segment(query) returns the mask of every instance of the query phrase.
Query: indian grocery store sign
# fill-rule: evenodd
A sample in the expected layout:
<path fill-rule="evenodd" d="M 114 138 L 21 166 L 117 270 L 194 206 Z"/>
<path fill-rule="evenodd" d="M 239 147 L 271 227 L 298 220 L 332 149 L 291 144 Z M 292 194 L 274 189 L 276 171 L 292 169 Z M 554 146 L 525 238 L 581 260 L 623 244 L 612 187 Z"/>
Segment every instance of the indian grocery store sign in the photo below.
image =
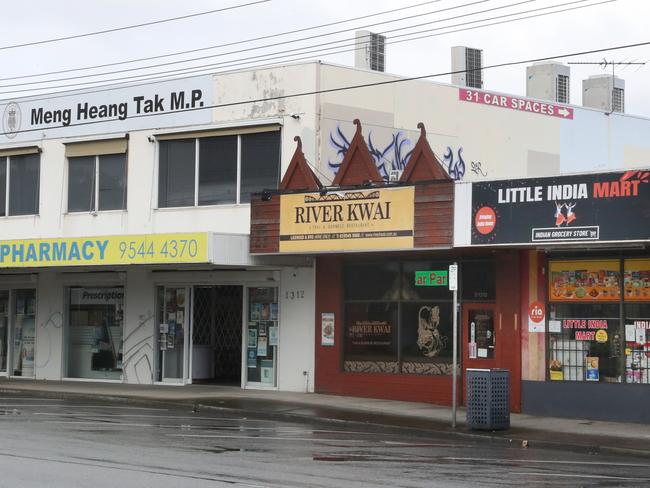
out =
<path fill-rule="evenodd" d="M 524 244 L 629 241 L 641 241 L 650 240 L 650 170 L 632 170 L 632 171 L 472 183 L 471 243 L 475 245 L 496 244 Z"/>
<path fill-rule="evenodd" d="M 447 286 L 448 282 L 448 274 L 447 270 L 435 270 L 431 271 L 415 271 L 415 286 Z"/>
<path fill-rule="evenodd" d="M 181 234 L 157 234 L 106 236 L 0 241 L 0 268 L 22 268 L 45 267 L 147 264 L 186 263 L 208 263 L 208 233 L 183 233 Z"/>
<path fill-rule="evenodd" d="M 321 193 L 282 194 L 280 198 L 280 252 L 304 252 L 397 249 L 412 249 L 414 244 L 414 186 L 397 188 L 385 188 L 365 190 L 355 190 Z"/>
<path fill-rule="evenodd" d="M 155 128 L 173 125 L 207 124 L 211 122 L 212 110 L 206 109 L 212 102 L 212 76 L 200 76 L 185 79 L 114 88 L 107 91 L 73 93 L 43 99 L 38 97 L 19 99 L 0 104 L 0 142 L 13 142 L 45 138 L 64 137 Z M 173 121 L 164 115 L 174 113 Z"/>

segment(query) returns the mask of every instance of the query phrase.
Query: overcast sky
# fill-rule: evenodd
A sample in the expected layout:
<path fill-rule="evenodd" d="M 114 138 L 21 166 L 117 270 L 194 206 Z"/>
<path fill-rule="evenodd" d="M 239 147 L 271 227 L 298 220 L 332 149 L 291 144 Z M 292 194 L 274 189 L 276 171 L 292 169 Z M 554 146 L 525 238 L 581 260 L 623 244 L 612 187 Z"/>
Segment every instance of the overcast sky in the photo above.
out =
<path fill-rule="evenodd" d="M 18 44 L 90 32 L 196 13 L 256 1 L 252 0 L 207 1 L 131 0 L 68 0 L 48 1 L 23 0 L 3 2 L 0 37 L 0 99 L 17 98 L 16 83 L 32 82 L 40 78 L 6 79 L 14 77 L 149 57 L 234 42 L 368 15 L 383 11 L 425 3 L 427 0 L 273 0 L 240 8 L 157 25 L 71 40 L 11 49 L 5 48 Z M 152 68 L 151 73 L 197 65 L 222 63 L 209 69 L 213 71 L 233 69 L 232 63 L 242 58 L 351 38 L 355 28 L 417 14 L 415 18 L 368 27 L 372 31 L 379 32 L 427 23 L 420 27 L 387 33 L 387 72 L 407 76 L 413 76 L 450 71 L 450 46 L 466 45 L 483 49 L 485 65 L 650 41 L 650 2 L 646 0 L 619 0 L 598 5 L 602 0 L 438 0 L 418 7 L 300 33 L 134 64 L 109 67 L 88 71 L 50 75 L 49 78 L 63 78 L 181 60 L 190 57 L 213 55 L 235 50 L 256 48 L 245 52 L 177 65 Z M 650 69 L 649 65 L 620 67 L 616 71 L 626 81 L 626 112 L 650 117 Z M 541 8 L 553 5 L 564 6 L 497 19 L 504 20 L 561 9 L 589 5 L 593 6 L 546 16 L 392 44 L 391 35 L 439 28 L 431 34 L 488 23 L 496 20 L 455 27 L 441 27 Z M 485 70 L 485 89 L 525 95 L 525 65 Z M 650 45 L 636 48 L 575 57 L 573 61 L 599 61 L 604 57 L 622 62 L 650 60 Z M 592 74 L 612 73 L 597 66 L 571 66 L 571 103 L 581 105 L 581 80 Z M 299 56 L 347 65 L 355 63 L 353 51 L 331 55 L 310 53 Z M 346 29 L 351 31 L 257 50 L 261 46 Z M 53 90 L 42 85 L 22 85 L 31 94 Z M 52 82 L 57 85 L 102 80 L 98 77 Z M 138 72 L 103 75 L 108 79 L 132 76 Z M 519 5 L 473 15 L 468 14 L 513 4 Z M 283 61 L 256 59 L 255 65 Z M 449 83 L 449 75 L 434 79 Z M 344 41 L 337 50 L 350 49 Z M 286 54 L 274 54 L 290 61 Z"/>

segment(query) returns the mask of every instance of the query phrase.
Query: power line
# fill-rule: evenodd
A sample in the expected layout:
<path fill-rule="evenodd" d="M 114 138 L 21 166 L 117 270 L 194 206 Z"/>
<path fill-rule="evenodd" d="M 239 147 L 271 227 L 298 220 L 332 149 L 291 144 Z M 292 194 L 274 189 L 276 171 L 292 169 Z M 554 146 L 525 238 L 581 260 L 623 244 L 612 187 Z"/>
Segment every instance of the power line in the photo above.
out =
<path fill-rule="evenodd" d="M 106 81 L 122 81 L 126 80 L 143 81 L 136 78 L 149 77 L 144 79 L 153 80 L 158 75 L 168 75 L 194 73 L 223 66 L 227 67 L 240 66 L 249 64 L 255 59 L 267 57 L 266 61 L 292 57 L 310 53 L 319 53 L 325 49 L 317 49 L 309 51 L 303 50 L 351 41 L 355 39 L 342 39 L 337 41 L 315 44 L 308 46 L 252 56 L 240 59 L 236 62 L 228 61 L 162 71 L 154 73 L 144 73 L 126 77 L 115 78 L 106 80 L 97 80 L 80 83 L 72 83 L 54 86 L 3 91 L 0 95 L 18 92 L 24 92 L 37 91 L 45 89 L 66 88 L 87 85 L 92 85 Z M 432 29 L 392 36 L 389 39 L 424 33 L 503 18 L 585 2 L 590 0 L 574 0 L 574 1 L 486 18 Z M 413 25 L 388 30 L 381 32 L 384 34 L 447 21 L 511 7 L 531 2 L 536 0 L 527 0 L 506 5 L 482 10 Z M 136 70 L 145 68 L 134 68 L 113 72 L 43 81 L 9 85 L 0 85 L 0 88 L 6 88 L 74 79 L 85 78 Z M 237 54 L 255 49 L 251 48 L 212 56 L 199 57 L 195 59 L 149 66 L 146 68 L 151 68 L 231 54 Z M 608 1 L 583 6 L 585 7 L 593 6 L 618 0 L 606 0 Z M 322 55 L 337 54 L 351 50 L 329 52 Z M 345 46 L 334 46 L 330 49 L 338 49 Z M 556 13 L 573 9 L 565 9 L 550 13 Z M 389 43 L 394 44 L 406 41 L 392 41 Z M 288 54 L 297 51 L 305 51 L 292 54 Z M 529 16 L 518 20 L 535 17 Z M 458 32 L 464 29 L 460 29 L 452 32 Z M 416 39 L 424 38 L 428 36 L 422 36 Z M 472 5 L 471 3 L 459 6 Z M 308 39 L 321 36 L 313 36 Z M 350 43 L 350 47 L 355 45 Z"/>
<path fill-rule="evenodd" d="M 82 75 L 46 80 L 37 81 L 6 85 L 0 85 L 1 88 L 16 86 L 23 86 L 94 77 L 116 74 L 167 66 L 212 58 L 237 54 L 309 40 L 348 32 L 352 30 L 362 29 L 395 22 L 402 21 L 424 16 L 462 8 L 491 1 L 492 0 L 478 0 L 460 5 L 432 11 L 422 14 L 411 15 L 399 18 L 331 32 L 319 34 L 292 40 L 287 40 L 260 46 L 256 46 L 232 51 L 182 60 L 165 62 L 151 65 L 110 71 L 99 73 Z M 465 14 L 458 17 L 481 14 L 488 11 L 502 9 L 508 6 Z M 535 0 L 523 0 L 511 5 L 516 5 L 537 1 Z M 322 44 L 323 45 L 347 41 L 347 39 Z M 145 60 L 154 59 L 155 57 L 143 58 L 139 61 Z M 402 29 L 410 28 L 415 26 L 402 27 Z M 434 23 L 440 21 L 431 21 Z"/>
<path fill-rule="evenodd" d="M 442 1 L 443 0 L 432 0 L 408 6 L 374 13 L 366 15 L 298 29 L 231 42 L 227 43 L 188 50 L 135 59 L 97 65 L 40 73 L 3 78 L 0 78 L 0 81 L 7 81 L 17 79 L 52 75 L 107 67 L 133 63 L 176 56 L 236 45 L 288 35 L 350 22 L 363 19 L 387 14 L 414 8 Z"/>
<path fill-rule="evenodd" d="M 614 2 L 618 0 L 604 0 L 600 2 L 584 5 L 538 14 L 466 28 L 411 38 L 398 40 L 391 40 L 396 38 L 434 31 L 481 22 L 550 9 L 584 2 L 590 0 L 575 0 L 575 1 L 524 11 L 502 15 L 485 19 L 481 19 L 447 26 L 410 33 L 400 34 L 389 38 L 388 44 L 394 44 L 470 30 L 502 24 L 574 10 Z M 226 62 L 164 71 L 156 73 L 148 73 L 104 81 L 113 81 L 122 80 L 117 83 L 94 85 L 94 87 L 106 87 L 123 85 L 123 80 L 138 78 L 135 82 L 171 79 L 170 76 L 178 76 L 188 74 L 196 74 L 211 70 L 218 66 L 227 67 L 239 66 L 252 63 L 249 61 L 240 61 L 238 62 Z M 286 59 L 287 55 L 268 57 L 277 54 L 285 53 L 297 50 L 307 49 L 314 46 L 308 46 L 302 48 L 246 58 L 243 59 L 253 59 L 261 57 L 265 57 L 267 61 L 279 59 Z M 356 48 L 322 53 L 323 49 L 319 49 L 288 55 L 292 57 L 310 53 L 321 53 L 321 55 L 330 55 L 344 53 L 356 50 Z M 73 86 L 88 85 L 102 82 L 98 80 L 89 82 L 69 84 L 45 88 L 68 88 Z M 0 95 L 17 92 L 38 91 L 44 88 L 31 88 L 33 89 L 11 90 L 0 93 Z M 314 57 L 310 56 L 288 60 L 293 62 Z M 259 65 L 246 68 L 257 68 L 269 65 Z M 469 15 L 465 14 L 451 19 Z M 347 46 L 339 46 L 333 49 Z M 399 28 L 393 30 L 404 30 Z"/>
<path fill-rule="evenodd" d="M 207 11 L 154 21 L 131 25 L 102 30 L 79 34 L 42 40 L 7 46 L 0 46 L 0 50 L 6 50 L 50 43 L 87 37 L 100 35 L 154 25 L 211 14 L 231 10 L 268 2 L 271 0 L 256 0 L 251 2 Z"/>
<path fill-rule="evenodd" d="M 645 46 L 650 46 L 650 41 L 636 43 L 562 54 L 494 64 L 471 70 L 457 70 L 423 75 L 412 77 L 394 79 L 326 89 L 315 90 L 284 95 L 237 101 L 178 110 L 171 112 L 139 114 L 129 117 L 129 119 L 140 118 L 163 115 L 171 115 L 179 113 L 190 112 L 243 105 L 254 103 L 259 103 L 329 93 L 366 88 L 376 87 L 445 76 L 461 73 L 486 70 L 544 61 L 567 58 Z M 82 122 L 65 126 L 72 127 L 91 125 L 117 121 L 117 117 L 112 119 Z M 47 130 L 42 128 L 27 129 L 11 132 L 13 134 Z"/>
<path fill-rule="evenodd" d="M 212 68 L 213 65 L 190 71 L 184 70 L 184 72 L 175 74 L 171 77 L 167 75 L 157 76 L 151 76 L 147 78 L 143 78 L 133 83 L 126 85 L 121 82 L 96 85 L 92 88 L 101 88 L 97 90 L 89 90 L 85 92 L 75 92 L 75 94 L 97 93 L 105 91 L 109 91 L 112 87 L 118 87 L 141 86 L 155 80 L 161 81 L 183 79 L 189 78 L 191 76 L 180 76 L 184 74 L 192 74 L 195 76 Z M 497 25 L 502 24 L 569 11 L 613 2 L 618 0 L 604 0 L 593 4 L 563 9 L 541 14 L 532 15 L 524 17 L 497 22 L 439 33 L 426 35 L 413 38 L 392 41 L 391 44 L 395 44 L 432 37 Z M 31 98 L 30 101 L 36 101 L 62 97 L 67 96 L 68 91 L 61 94 L 57 92 L 51 92 L 48 96 L 37 98 Z M 262 68 L 273 66 L 273 64 L 260 64 L 248 67 L 245 69 Z M 347 49 L 325 53 L 327 55 L 350 52 L 356 49 Z M 312 55 L 290 60 L 293 62 L 308 59 L 313 59 Z M 226 73 L 239 70 L 237 69 L 214 72 L 214 74 Z M 245 63 L 235 63 L 227 66 L 231 66 Z M 284 56 L 278 56 L 279 59 Z M 312 52 L 318 52 L 318 50 Z"/>

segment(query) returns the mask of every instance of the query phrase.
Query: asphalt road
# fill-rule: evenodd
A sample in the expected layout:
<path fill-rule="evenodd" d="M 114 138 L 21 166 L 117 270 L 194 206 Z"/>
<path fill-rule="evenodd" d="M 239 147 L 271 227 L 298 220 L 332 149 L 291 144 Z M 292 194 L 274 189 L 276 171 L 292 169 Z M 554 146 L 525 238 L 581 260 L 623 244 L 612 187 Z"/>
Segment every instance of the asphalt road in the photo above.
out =
<path fill-rule="evenodd" d="M 119 403 L 61 400 L 6 395 L 0 398 L 0 487 L 112 487 L 325 487 L 348 488 L 374 487 L 561 486 L 650 486 L 650 459 L 512 447 L 456 436 L 426 437 L 360 428 L 350 429 L 320 424 L 292 423 L 227 414 L 212 410 L 193 412 L 191 408 L 177 407 L 168 408 Z"/>

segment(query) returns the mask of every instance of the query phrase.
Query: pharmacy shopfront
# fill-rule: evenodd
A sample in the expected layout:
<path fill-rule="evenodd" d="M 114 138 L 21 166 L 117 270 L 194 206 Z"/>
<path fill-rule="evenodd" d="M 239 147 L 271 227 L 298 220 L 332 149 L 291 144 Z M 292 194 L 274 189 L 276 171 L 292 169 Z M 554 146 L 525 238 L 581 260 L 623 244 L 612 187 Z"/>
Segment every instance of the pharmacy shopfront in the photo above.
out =
<path fill-rule="evenodd" d="M 245 253 L 240 256 L 230 250 L 227 264 L 218 249 L 234 239 L 248 240 L 246 236 L 226 236 L 207 233 L 185 233 L 0 241 L 0 375 L 15 378 L 98 380 L 143 384 L 158 383 L 183 384 L 202 382 L 258 388 L 282 388 L 303 391 L 308 388 L 302 370 L 309 370 L 309 358 L 299 365 L 301 374 L 291 376 L 292 365 L 303 360 L 300 356 L 283 355 L 280 341 L 293 342 L 301 331 L 295 320 L 310 305 L 308 300 L 282 299 L 283 282 L 292 289 L 301 289 L 304 298 L 310 282 L 311 268 L 303 266 L 305 260 L 289 268 L 276 265 L 253 263 Z M 286 330 L 280 325 L 282 312 L 288 317 Z M 248 243 L 242 241 L 239 247 L 246 248 Z M 280 375 L 284 367 L 286 378 Z"/>
<path fill-rule="evenodd" d="M 465 238 L 471 246 L 490 247 L 504 246 L 526 248 L 521 250 L 522 276 L 522 411 L 537 414 L 650 422 L 648 410 L 638 407 L 650 401 L 650 309 L 650 172 L 641 169 L 621 172 L 477 183 L 464 186 L 459 193 L 467 196 L 467 220 L 458 224 L 468 230 L 457 237 L 457 241 Z"/>

